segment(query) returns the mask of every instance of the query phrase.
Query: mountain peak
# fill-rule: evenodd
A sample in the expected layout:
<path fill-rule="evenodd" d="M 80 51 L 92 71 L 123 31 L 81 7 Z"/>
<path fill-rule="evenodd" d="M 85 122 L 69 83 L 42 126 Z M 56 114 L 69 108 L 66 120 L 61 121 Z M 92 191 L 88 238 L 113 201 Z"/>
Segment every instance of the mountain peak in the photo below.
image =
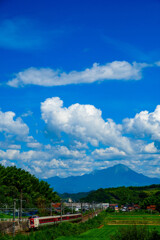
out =
<path fill-rule="evenodd" d="M 126 172 L 132 169 L 130 169 L 130 168 L 125 165 L 121 164 L 116 164 L 118 165 L 113 165 L 115 166 L 111 167 L 114 171 L 115 169 L 115 172 L 123 171 Z"/>
<path fill-rule="evenodd" d="M 137 173 L 126 166 L 122 164 L 117 164 L 115 166 L 100 170 L 97 170 L 89 174 L 85 174 L 81 176 L 77 176 L 64 178 L 55 177 L 47 179 L 46 180 L 54 189 L 56 191 L 60 193 L 68 192 L 69 193 L 88 192 L 86 191 L 96 190 L 99 188 L 108 188 L 112 187 L 129 186 L 144 186 L 154 184 L 160 184 L 160 179 L 156 178 L 150 178 L 141 174 Z"/>

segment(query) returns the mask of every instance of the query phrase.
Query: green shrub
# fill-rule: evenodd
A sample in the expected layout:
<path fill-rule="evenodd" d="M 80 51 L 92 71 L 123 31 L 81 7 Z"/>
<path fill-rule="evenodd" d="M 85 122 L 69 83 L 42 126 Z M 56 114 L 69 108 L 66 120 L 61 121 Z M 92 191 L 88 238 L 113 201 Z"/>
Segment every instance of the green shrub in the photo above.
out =
<path fill-rule="evenodd" d="M 111 238 L 111 240 L 159 240 L 160 238 L 160 233 L 159 235 L 158 231 L 154 230 L 151 231 L 147 226 L 139 226 L 134 225 L 130 226 L 124 227 L 119 228 L 117 232 L 109 238 Z"/>
<path fill-rule="evenodd" d="M 108 213 L 112 213 L 116 211 L 115 210 L 109 207 L 106 209 L 107 214 Z"/>

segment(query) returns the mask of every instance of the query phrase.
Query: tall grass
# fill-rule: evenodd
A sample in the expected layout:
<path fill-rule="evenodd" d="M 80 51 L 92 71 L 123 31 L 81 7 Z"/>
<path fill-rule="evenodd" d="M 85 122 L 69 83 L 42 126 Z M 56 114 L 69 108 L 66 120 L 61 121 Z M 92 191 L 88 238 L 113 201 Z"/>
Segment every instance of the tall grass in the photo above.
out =
<path fill-rule="evenodd" d="M 152 229 L 151 231 L 147 226 L 143 226 L 131 225 L 133 226 L 129 226 L 118 228 L 118 229 L 115 234 L 110 237 L 111 240 L 160 240 L 160 233 L 156 230 Z"/>

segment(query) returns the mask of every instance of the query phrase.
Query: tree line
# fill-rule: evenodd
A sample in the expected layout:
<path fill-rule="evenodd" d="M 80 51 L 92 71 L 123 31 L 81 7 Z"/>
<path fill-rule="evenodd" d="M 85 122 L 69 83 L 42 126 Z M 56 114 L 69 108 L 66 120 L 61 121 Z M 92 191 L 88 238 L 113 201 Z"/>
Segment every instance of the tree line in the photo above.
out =
<path fill-rule="evenodd" d="M 33 175 L 26 171 L 20 168 L 16 168 L 15 166 L 3 167 L 5 166 L 0 165 L 0 207 L 6 206 L 7 207 L 11 207 L 13 204 L 13 199 L 18 199 L 23 198 L 23 206 L 27 208 L 47 206 L 48 203 L 59 201 L 60 199 L 56 192 L 53 191 L 53 188 L 50 188 L 50 185 L 46 182 L 42 180 L 40 180 Z M 17 208 L 19 204 L 17 200 Z"/>
<path fill-rule="evenodd" d="M 125 187 L 109 188 L 103 189 L 101 188 L 95 191 L 90 192 L 87 197 L 81 198 L 81 201 L 88 202 L 97 202 L 116 203 L 120 205 L 131 204 L 138 204 L 140 205 L 142 209 L 146 209 L 148 205 L 156 205 L 156 210 L 160 211 L 160 185 L 154 185 L 156 184 L 148 186 L 140 187 Z"/>

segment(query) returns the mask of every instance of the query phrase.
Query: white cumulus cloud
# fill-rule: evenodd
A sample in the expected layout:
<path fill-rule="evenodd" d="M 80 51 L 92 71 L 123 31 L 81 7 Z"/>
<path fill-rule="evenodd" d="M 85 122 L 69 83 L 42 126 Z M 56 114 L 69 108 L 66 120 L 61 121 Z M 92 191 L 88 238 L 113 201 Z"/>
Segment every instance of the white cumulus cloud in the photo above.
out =
<path fill-rule="evenodd" d="M 153 141 L 152 143 L 148 144 L 144 147 L 144 151 L 147 153 L 154 153 L 158 152 L 158 150 L 155 146 Z"/>
<path fill-rule="evenodd" d="M 160 141 L 160 105 L 158 105 L 155 110 L 155 111 L 150 113 L 147 111 L 141 111 L 141 112 L 136 114 L 134 118 L 128 118 L 124 119 L 123 124 L 124 132 L 131 133 L 140 137 L 144 137 L 143 138 L 147 136 L 151 137 L 151 139 L 155 140 Z"/>
<path fill-rule="evenodd" d="M 131 64 L 126 61 L 114 61 L 105 65 L 101 65 L 94 63 L 92 67 L 88 68 L 83 71 L 72 71 L 68 73 L 58 70 L 54 70 L 49 68 L 40 68 L 40 69 L 32 67 L 25 70 L 16 74 L 16 77 L 10 80 L 7 84 L 12 87 L 21 87 L 27 85 L 36 85 L 48 87 L 66 85 L 70 84 L 91 83 L 98 81 L 109 80 L 138 80 L 142 78 L 142 69 L 150 65 L 143 63 L 137 63 L 135 62 Z"/>
<path fill-rule="evenodd" d="M 101 149 L 103 148 L 99 149 L 95 149 L 92 153 L 92 157 L 93 155 L 94 159 L 104 160 L 105 159 L 115 159 L 113 160 L 123 158 L 127 155 L 126 154 L 124 151 L 120 151 L 120 150 L 114 147 L 108 147 L 110 148 Z"/>
<path fill-rule="evenodd" d="M 30 149 L 31 148 L 38 149 L 42 147 L 42 143 L 41 145 L 40 143 L 35 141 L 36 142 L 28 142 L 27 145 Z"/>
<path fill-rule="evenodd" d="M 59 132 L 59 133 L 63 132 L 85 142 L 88 142 L 94 146 L 98 146 L 99 142 L 101 142 L 106 145 L 110 145 L 116 147 L 120 149 L 125 149 L 125 151 L 132 151 L 129 139 L 121 135 L 121 131 L 122 129 L 121 125 L 117 125 L 113 120 L 109 119 L 106 121 L 103 120 L 101 111 L 92 105 L 82 105 L 77 103 L 72 105 L 67 108 L 63 106 L 63 101 L 57 97 L 47 98 L 45 102 L 41 103 L 42 118 L 45 122 L 48 128 L 48 131 L 55 132 Z"/>
<path fill-rule="evenodd" d="M 15 117 L 15 113 L 10 111 L 8 112 L 4 112 L 0 111 L 0 132 L 4 132 L 8 134 L 9 135 L 15 135 L 22 138 L 25 136 L 27 136 L 29 133 L 29 129 L 27 125 L 23 122 L 21 118 L 18 118 L 14 119 Z"/>

